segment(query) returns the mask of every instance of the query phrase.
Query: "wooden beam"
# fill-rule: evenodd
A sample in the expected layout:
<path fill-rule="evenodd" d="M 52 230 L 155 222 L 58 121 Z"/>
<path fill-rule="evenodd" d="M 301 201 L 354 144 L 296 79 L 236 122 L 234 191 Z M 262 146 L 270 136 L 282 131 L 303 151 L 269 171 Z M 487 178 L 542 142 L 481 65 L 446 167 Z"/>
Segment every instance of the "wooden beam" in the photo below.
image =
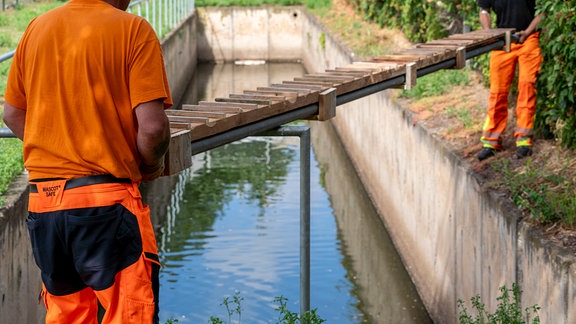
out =
<path fill-rule="evenodd" d="M 163 175 L 174 175 L 188 168 L 192 165 L 190 130 L 181 130 L 171 135 L 168 152 L 165 156 L 165 167 Z"/>

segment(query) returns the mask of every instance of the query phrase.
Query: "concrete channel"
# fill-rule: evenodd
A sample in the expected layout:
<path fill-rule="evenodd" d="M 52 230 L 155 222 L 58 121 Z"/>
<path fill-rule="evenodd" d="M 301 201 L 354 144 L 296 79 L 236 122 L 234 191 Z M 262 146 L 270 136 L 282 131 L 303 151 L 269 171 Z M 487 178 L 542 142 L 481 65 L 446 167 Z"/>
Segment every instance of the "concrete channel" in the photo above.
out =
<path fill-rule="evenodd" d="M 517 282 L 523 290 L 522 308 L 535 304 L 541 306 L 540 317 L 542 323 L 576 323 L 576 268 L 574 255 L 543 240 L 537 230 L 520 221 L 518 210 L 502 197 L 486 191 L 469 164 L 458 156 L 432 132 L 419 124 L 414 124 L 410 112 L 393 101 L 388 90 L 339 106 L 336 118 L 321 125 L 331 127 L 337 133 L 403 260 L 432 319 L 437 323 L 458 323 L 457 300 L 480 295 L 488 310 L 496 310 L 499 287 Z M 173 97 L 180 98 L 193 74 L 197 61 L 209 60 L 217 62 L 238 60 L 301 61 L 311 74 L 351 63 L 354 59 L 353 53 L 342 45 L 314 17 L 301 7 L 266 7 L 232 8 L 200 8 L 162 41 Z M 24 221 L 27 201 L 26 175 L 22 174 L 11 186 L 6 196 L 8 203 L 0 212 L 0 323 L 40 323 L 43 317 L 43 308 L 38 306 L 39 274 L 32 258 Z M 152 209 L 168 198 L 176 179 L 167 176 L 143 188 L 143 192 Z"/>

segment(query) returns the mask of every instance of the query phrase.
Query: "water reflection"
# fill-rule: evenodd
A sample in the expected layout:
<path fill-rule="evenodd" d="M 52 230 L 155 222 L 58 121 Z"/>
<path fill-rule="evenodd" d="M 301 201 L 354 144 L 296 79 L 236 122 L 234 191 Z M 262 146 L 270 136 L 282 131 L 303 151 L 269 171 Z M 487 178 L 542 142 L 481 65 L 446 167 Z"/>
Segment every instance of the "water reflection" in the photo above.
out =
<path fill-rule="evenodd" d="M 195 162 L 196 170 L 183 179 L 185 184 L 170 233 L 164 226 L 160 234 L 161 260 L 164 266 L 161 275 L 161 318 L 176 318 L 181 323 L 206 323 L 211 316 L 228 318 L 221 304 L 224 298 L 238 292 L 245 299 L 242 305 L 242 318 L 244 323 L 275 323 L 279 315 L 275 310 L 274 298 L 281 296 L 288 298 L 290 311 L 299 311 L 299 150 L 298 139 L 254 138 L 223 146 L 211 151 Z M 311 306 L 325 309 L 321 315 L 331 323 L 353 323 L 364 317 L 357 309 L 358 300 L 350 293 L 354 285 L 346 279 L 346 271 L 343 267 L 336 227 L 327 195 L 319 184 L 320 173 L 317 167 L 312 170 L 311 236 L 312 269 Z"/>
<path fill-rule="evenodd" d="M 347 277 L 356 284 L 353 293 L 361 302 L 358 309 L 363 309 L 373 323 L 428 323 L 432 322 L 385 228 L 355 172 L 354 168 L 329 124 L 316 122 L 312 127 L 312 144 L 322 170 L 325 187 L 330 196 L 331 204 L 334 211 L 343 248 L 344 265 L 347 270 Z"/>

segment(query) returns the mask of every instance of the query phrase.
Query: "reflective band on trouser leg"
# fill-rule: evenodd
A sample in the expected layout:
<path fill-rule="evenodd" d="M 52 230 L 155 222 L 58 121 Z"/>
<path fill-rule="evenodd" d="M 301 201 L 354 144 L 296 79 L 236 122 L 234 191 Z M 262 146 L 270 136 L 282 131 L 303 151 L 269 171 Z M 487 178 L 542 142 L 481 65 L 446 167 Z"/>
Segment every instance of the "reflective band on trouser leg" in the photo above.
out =
<path fill-rule="evenodd" d="M 120 272 L 113 274 L 114 282 L 98 290 L 94 290 L 90 287 L 66 294 L 53 295 L 46 290 L 43 294 L 47 311 L 47 323 L 70 323 L 94 323 L 92 319 L 86 318 L 86 322 L 78 319 L 78 309 L 84 309 L 83 313 L 89 314 L 85 317 L 92 317 L 96 296 L 107 311 L 102 323 L 158 323 L 158 310 L 157 306 L 159 265 L 156 244 L 148 207 L 142 205 L 140 194 L 136 184 L 101 184 L 71 189 L 61 192 L 58 185 L 47 185 L 45 190 L 30 194 L 29 209 L 31 214 L 44 220 L 53 215 L 61 214 L 60 210 L 67 210 L 74 209 L 83 210 L 88 207 L 121 206 L 129 215 L 124 217 L 136 219 L 134 224 L 138 229 L 141 239 L 139 243 L 142 247 L 136 256 L 136 261 L 125 267 Z M 78 287 L 77 281 L 72 287 Z M 41 185 L 39 189 L 45 186 Z"/>

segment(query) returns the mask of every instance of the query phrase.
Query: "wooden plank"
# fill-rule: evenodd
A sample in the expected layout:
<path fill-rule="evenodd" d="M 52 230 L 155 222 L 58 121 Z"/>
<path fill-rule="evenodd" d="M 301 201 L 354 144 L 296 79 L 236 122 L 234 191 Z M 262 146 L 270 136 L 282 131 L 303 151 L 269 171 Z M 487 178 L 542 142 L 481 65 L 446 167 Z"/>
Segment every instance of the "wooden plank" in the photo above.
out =
<path fill-rule="evenodd" d="M 419 46 L 433 46 L 431 45 L 440 46 L 448 46 L 452 45 L 457 46 L 464 46 L 469 45 L 475 43 L 475 41 L 473 40 L 461 39 L 439 39 L 441 40 L 437 40 L 423 44 L 419 44 Z"/>
<path fill-rule="evenodd" d="M 220 102 L 204 101 L 200 101 L 199 104 L 201 106 L 208 106 L 229 107 L 238 107 L 243 109 L 244 110 L 249 110 L 261 108 L 262 106 L 257 104 L 247 103 L 237 103 L 239 102 L 234 103 Z"/>
<path fill-rule="evenodd" d="M 196 117 L 215 118 L 217 119 L 222 118 L 226 118 L 227 116 L 232 114 L 226 114 L 225 112 L 211 111 L 205 110 L 205 111 L 183 110 L 166 110 L 167 115 L 170 116 Z"/>
<path fill-rule="evenodd" d="M 173 128 L 176 132 L 177 131 L 184 129 L 190 129 L 190 123 L 176 122 L 170 121 L 170 125 L 171 131 L 172 132 Z"/>
<path fill-rule="evenodd" d="M 271 100 L 260 100 L 252 99 L 232 98 L 216 98 L 215 101 L 219 102 L 240 103 L 247 103 L 261 105 L 270 105 L 274 102 Z"/>
<path fill-rule="evenodd" d="M 279 96 L 266 94 L 260 93 L 262 94 L 231 94 L 230 93 L 229 98 L 239 99 L 258 100 L 278 101 L 282 101 L 286 100 L 286 96 Z"/>
<path fill-rule="evenodd" d="M 293 97 L 298 95 L 299 91 L 292 89 L 284 89 L 284 90 L 277 88 L 271 87 L 267 87 L 267 89 L 262 89 L 264 88 L 259 86 L 257 90 L 245 90 L 244 89 L 243 94 L 250 95 L 264 95 L 280 97 Z"/>
<path fill-rule="evenodd" d="M 257 87 L 257 91 L 276 93 L 292 93 L 296 94 L 301 93 L 310 93 L 311 91 L 310 89 L 287 87 L 274 86 L 271 86 L 267 87 Z M 248 94 L 250 90 L 246 90 L 248 91 L 243 91 Z"/>
<path fill-rule="evenodd" d="M 303 78 L 318 78 L 330 80 L 350 80 L 355 78 L 355 76 L 351 75 L 342 75 L 335 73 L 317 73 L 315 74 L 304 74 Z"/>
<path fill-rule="evenodd" d="M 387 61 L 389 62 L 379 61 L 371 61 L 367 62 L 355 62 L 351 65 L 348 65 L 344 67 L 346 68 L 350 68 L 355 69 L 353 68 L 364 69 L 368 68 L 370 69 L 374 72 L 381 72 L 391 70 L 397 68 L 402 63 Z"/>
<path fill-rule="evenodd" d="M 337 93 L 335 88 L 330 88 L 320 93 L 319 98 L 319 106 L 318 121 L 325 121 L 330 119 L 336 116 L 336 93 Z"/>
<path fill-rule="evenodd" d="M 281 84 L 273 84 L 270 86 L 277 87 L 285 88 L 302 89 L 311 91 L 319 91 L 325 89 L 325 87 L 324 86 L 309 84 L 293 84 L 283 83 Z"/>
<path fill-rule="evenodd" d="M 174 116 L 168 116 L 170 123 L 176 122 L 180 123 L 197 124 L 202 124 L 206 125 L 210 127 L 214 126 L 216 124 L 216 120 L 204 117 L 196 117 Z"/>
<path fill-rule="evenodd" d="M 174 175 L 192 166 L 191 142 L 190 135 L 190 130 L 181 130 L 171 135 L 168 151 L 167 151 L 164 162 L 165 167 L 163 175 Z"/>
<path fill-rule="evenodd" d="M 326 70 L 326 72 L 342 74 L 343 75 L 352 75 L 355 77 L 362 77 L 366 75 L 371 73 L 371 71 L 366 71 L 350 69 L 336 68 L 337 69 L 330 70 Z"/>
<path fill-rule="evenodd" d="M 233 113 L 240 113 L 244 110 L 243 109 L 239 107 L 235 107 L 215 106 L 210 106 L 188 105 L 182 105 L 182 110 L 193 111 L 212 111 L 228 113 L 232 114 Z"/>
<path fill-rule="evenodd" d="M 328 82 L 321 80 L 296 80 L 292 81 L 283 81 L 283 83 L 290 84 L 305 85 L 309 85 L 320 86 L 325 87 L 322 89 L 325 89 L 329 87 L 332 87 L 333 83 L 332 82 Z"/>

